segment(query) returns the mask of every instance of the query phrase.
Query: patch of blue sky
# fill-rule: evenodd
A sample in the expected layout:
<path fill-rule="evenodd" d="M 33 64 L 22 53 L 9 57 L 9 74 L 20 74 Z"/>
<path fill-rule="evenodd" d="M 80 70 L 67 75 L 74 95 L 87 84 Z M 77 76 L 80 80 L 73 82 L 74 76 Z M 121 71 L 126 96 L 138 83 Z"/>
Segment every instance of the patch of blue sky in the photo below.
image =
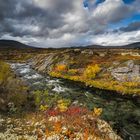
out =
<path fill-rule="evenodd" d="M 123 3 L 130 4 L 132 3 L 136 0 L 122 0 L 125 2 Z"/>
<path fill-rule="evenodd" d="M 85 8 L 88 8 L 92 5 L 89 4 L 89 0 L 83 0 L 83 4 Z M 97 5 L 105 1 L 106 0 L 96 0 L 95 5 Z"/>
<path fill-rule="evenodd" d="M 84 7 L 88 8 L 89 6 L 89 0 L 83 0 L 83 3 Z M 130 4 L 134 2 L 136 0 L 121 0 L 126 4 Z M 95 4 L 97 5 L 105 1 L 106 0 L 96 0 Z"/>
<path fill-rule="evenodd" d="M 108 29 L 117 29 L 121 27 L 124 27 L 128 25 L 133 22 L 140 22 L 140 14 L 134 14 L 134 15 L 128 18 L 126 18 L 115 24 L 113 23 L 114 24 L 109 24 L 108 27 Z"/>

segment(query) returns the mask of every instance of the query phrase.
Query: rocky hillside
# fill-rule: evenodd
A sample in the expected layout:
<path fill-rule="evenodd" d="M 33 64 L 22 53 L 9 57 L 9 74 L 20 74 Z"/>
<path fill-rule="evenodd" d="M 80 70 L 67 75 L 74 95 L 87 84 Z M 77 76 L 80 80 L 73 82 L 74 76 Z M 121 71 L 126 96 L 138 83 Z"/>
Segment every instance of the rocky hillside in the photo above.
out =
<path fill-rule="evenodd" d="M 121 93 L 126 94 L 124 93 L 135 94 L 140 94 L 140 87 L 139 89 L 140 83 L 140 51 L 136 49 L 95 49 L 91 48 L 91 49 L 87 48 L 89 49 L 61 49 L 53 50 L 45 54 L 39 54 L 32 59 L 32 67 L 42 73 L 48 74 L 54 77 L 58 77 L 72 80 L 77 81 L 84 82 L 86 85 L 109 90 L 115 90 Z"/>
<path fill-rule="evenodd" d="M 96 87 L 101 89 L 114 90 L 124 94 L 124 93 L 135 94 L 139 94 L 140 92 L 139 84 L 140 82 L 140 43 L 136 43 L 120 47 L 119 48 L 115 47 L 110 48 L 94 45 L 86 47 L 68 48 L 58 48 L 60 49 L 53 48 L 45 49 L 33 48 L 15 41 L 10 41 L 0 40 L 0 59 L 5 60 L 25 62 L 25 61 L 30 60 L 32 61 L 32 67 L 38 71 L 42 73 L 52 75 L 50 76 L 68 79 L 85 83 L 86 85 Z"/>

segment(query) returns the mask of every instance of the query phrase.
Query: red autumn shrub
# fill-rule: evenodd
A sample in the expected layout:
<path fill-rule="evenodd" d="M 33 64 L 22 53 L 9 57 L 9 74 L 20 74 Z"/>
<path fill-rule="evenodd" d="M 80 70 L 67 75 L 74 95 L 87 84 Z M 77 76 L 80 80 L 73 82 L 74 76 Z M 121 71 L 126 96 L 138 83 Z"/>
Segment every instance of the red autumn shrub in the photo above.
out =
<path fill-rule="evenodd" d="M 70 106 L 72 107 L 68 107 L 70 108 L 65 112 L 66 114 L 71 116 L 74 115 L 83 115 L 87 113 L 89 111 L 85 108 L 76 106 Z"/>
<path fill-rule="evenodd" d="M 60 113 L 58 109 L 57 109 L 51 108 L 53 109 L 50 109 L 46 111 L 46 115 L 47 117 L 52 116 L 58 116 Z"/>

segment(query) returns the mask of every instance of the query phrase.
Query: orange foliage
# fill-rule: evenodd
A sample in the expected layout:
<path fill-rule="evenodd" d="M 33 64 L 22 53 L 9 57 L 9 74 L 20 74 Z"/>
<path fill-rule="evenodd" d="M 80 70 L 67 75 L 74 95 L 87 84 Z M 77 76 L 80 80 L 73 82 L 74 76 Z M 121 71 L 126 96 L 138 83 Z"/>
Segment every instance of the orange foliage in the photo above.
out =
<path fill-rule="evenodd" d="M 56 133 L 60 133 L 61 131 L 61 122 L 56 122 L 54 125 L 54 130 Z"/>
<path fill-rule="evenodd" d="M 48 113 L 51 112 L 56 112 L 55 108 L 51 108 L 49 112 L 47 110 L 47 120 L 47 126 L 50 128 L 46 129 L 46 135 L 47 137 L 52 135 L 53 134 L 57 134 L 61 136 L 60 140 L 65 138 L 64 137 L 71 139 L 75 139 L 76 138 L 78 133 L 79 133 L 79 138 L 84 138 L 84 140 L 88 140 L 90 136 L 97 138 L 98 136 L 103 137 L 96 126 L 97 126 L 97 120 L 99 116 L 101 113 L 102 109 L 100 108 L 94 108 L 94 112 L 95 112 L 97 116 L 95 118 L 95 114 L 93 114 L 93 112 L 84 107 L 74 106 L 70 106 L 67 111 L 63 112 L 59 111 L 54 115 L 54 113 Z M 53 119 L 50 121 L 50 117 L 54 118 L 54 121 Z M 57 118 L 57 122 L 55 119 L 55 118 Z M 107 140 L 109 139 L 104 139 Z"/>
<path fill-rule="evenodd" d="M 49 130 L 47 128 L 45 133 L 48 138 L 49 135 Z"/>
<path fill-rule="evenodd" d="M 67 71 L 67 66 L 64 64 L 60 64 L 55 67 L 55 71 L 59 72 L 63 72 Z"/>
<path fill-rule="evenodd" d="M 86 128 L 84 131 L 84 140 L 88 140 L 89 134 L 89 129 Z"/>

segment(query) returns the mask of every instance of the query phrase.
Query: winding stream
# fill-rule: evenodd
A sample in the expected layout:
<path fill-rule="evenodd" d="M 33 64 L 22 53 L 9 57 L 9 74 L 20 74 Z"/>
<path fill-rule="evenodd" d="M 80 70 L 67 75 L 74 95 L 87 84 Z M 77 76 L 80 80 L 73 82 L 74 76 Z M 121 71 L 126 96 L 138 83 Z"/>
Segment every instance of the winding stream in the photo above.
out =
<path fill-rule="evenodd" d="M 65 98 L 69 98 L 74 101 L 78 101 L 77 100 L 81 103 L 86 103 L 90 109 L 94 107 L 99 107 L 103 108 L 103 113 L 101 117 L 105 120 L 110 123 L 113 128 L 118 131 L 123 138 L 127 140 L 140 140 L 140 100 L 138 99 L 133 99 L 119 97 L 111 95 L 110 96 L 106 96 L 102 94 L 103 90 L 94 90 L 83 88 L 74 83 L 71 82 L 69 83 L 64 80 L 50 77 L 51 76 L 44 76 L 38 73 L 34 70 L 31 68 L 30 64 L 28 64 L 22 63 L 24 64 L 16 63 L 11 63 L 11 68 L 15 71 L 16 75 L 21 77 L 23 80 L 27 82 L 30 87 L 31 90 L 43 90 L 47 89 L 51 94 L 60 94 Z"/>

